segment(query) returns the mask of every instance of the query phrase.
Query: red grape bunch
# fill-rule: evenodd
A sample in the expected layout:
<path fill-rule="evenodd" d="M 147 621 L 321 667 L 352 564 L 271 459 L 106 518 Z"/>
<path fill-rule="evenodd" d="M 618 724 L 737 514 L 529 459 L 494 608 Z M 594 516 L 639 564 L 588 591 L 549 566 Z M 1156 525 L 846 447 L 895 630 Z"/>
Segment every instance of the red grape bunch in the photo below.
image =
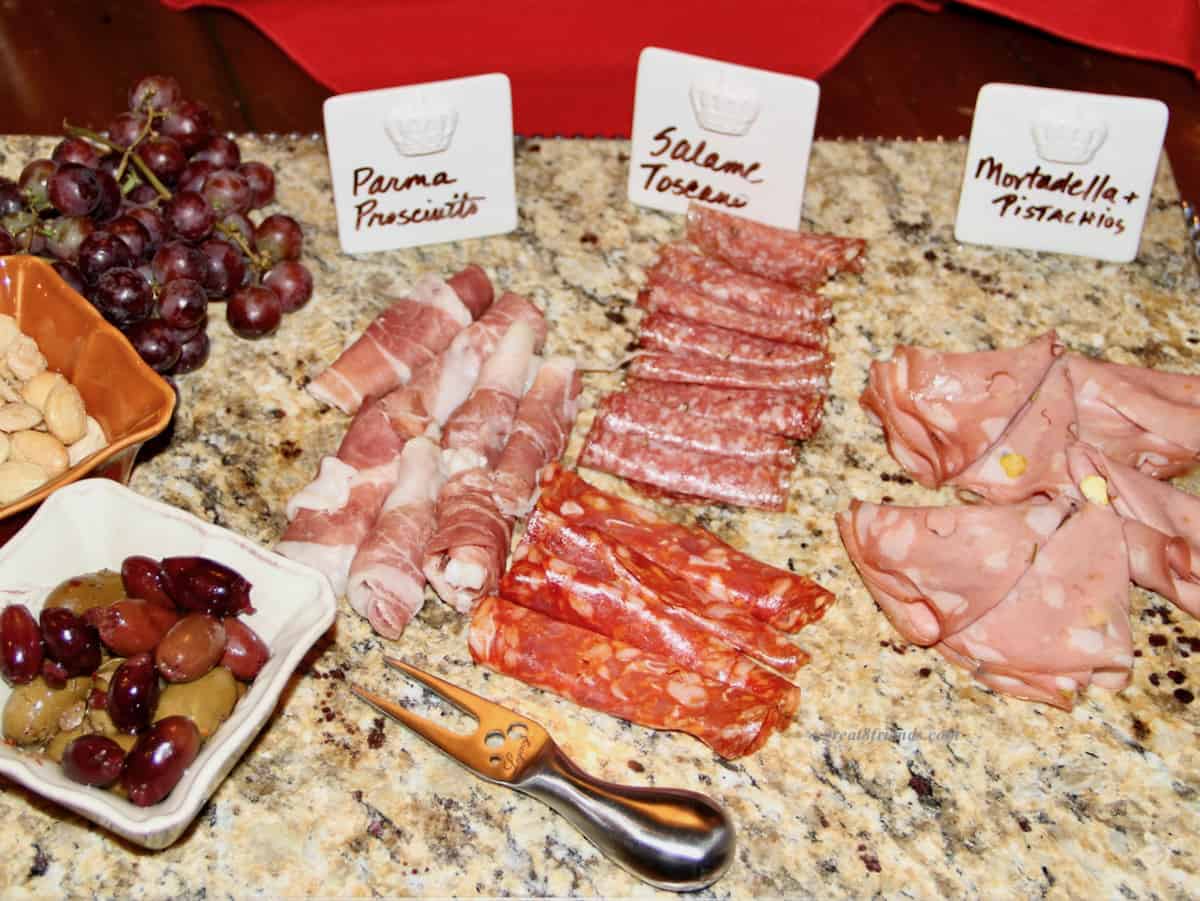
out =
<path fill-rule="evenodd" d="M 206 329 L 209 302 L 225 301 L 228 324 L 240 337 L 258 338 L 275 332 L 284 314 L 301 308 L 312 295 L 312 276 L 300 259 L 304 234 L 294 218 L 276 212 L 255 223 L 249 215 L 275 200 L 275 173 L 263 162 L 243 161 L 237 142 L 215 131 L 210 111 L 201 103 L 184 97 L 175 78 L 158 75 L 141 78 L 130 92 L 129 111 L 120 113 L 108 125 L 107 136 L 71 125 L 49 158 L 29 161 L 16 181 L 0 176 L 0 254 L 31 253 L 50 257 L 57 272 L 127 336 L 144 360 L 161 374 L 192 372 L 206 361 L 210 346 Z"/>

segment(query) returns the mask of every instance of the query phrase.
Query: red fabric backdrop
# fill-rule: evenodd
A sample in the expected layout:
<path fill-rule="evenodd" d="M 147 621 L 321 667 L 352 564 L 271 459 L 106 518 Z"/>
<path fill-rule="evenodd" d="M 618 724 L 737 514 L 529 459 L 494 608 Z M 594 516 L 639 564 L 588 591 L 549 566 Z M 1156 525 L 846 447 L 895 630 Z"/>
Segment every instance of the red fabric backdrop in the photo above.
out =
<path fill-rule="evenodd" d="M 501 71 L 512 80 L 516 132 L 528 135 L 627 135 L 630 127 L 637 55 L 648 44 L 817 79 L 835 65 L 883 12 L 900 1 L 936 12 L 943 4 L 934 0 L 697 0 L 693 3 L 616 0 L 585 4 L 571 0 L 511 0 L 495 3 L 456 0 L 162 0 L 176 10 L 204 4 L 228 8 L 248 18 L 321 83 L 338 93 Z M 1200 75 L 1200 0 L 1157 0 L 1141 5 L 1125 0 L 969 0 L 971 5 L 1029 24 L 1065 38 L 1118 53 L 1181 65 Z"/>

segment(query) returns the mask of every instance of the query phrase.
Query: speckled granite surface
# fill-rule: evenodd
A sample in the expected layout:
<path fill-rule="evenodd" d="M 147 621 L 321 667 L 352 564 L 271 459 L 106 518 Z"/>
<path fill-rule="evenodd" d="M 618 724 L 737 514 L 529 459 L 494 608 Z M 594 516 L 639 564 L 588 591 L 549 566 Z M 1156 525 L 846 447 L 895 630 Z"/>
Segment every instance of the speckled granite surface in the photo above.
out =
<path fill-rule="evenodd" d="M 815 659 L 797 678 L 805 697 L 798 722 L 751 759 L 725 764 L 687 736 L 650 733 L 472 667 L 458 617 L 431 601 L 399 645 L 381 641 L 347 608 L 292 685 L 273 720 L 182 839 L 163 853 L 141 852 L 7 783 L 0 790 L 0 884 L 6 897 L 93 893 L 119 897 L 288 895 L 531 895 L 644 896 L 656 893 L 609 864 L 548 808 L 476 779 L 349 697 L 346 679 L 425 703 L 379 663 L 383 652 L 398 654 L 541 720 L 582 767 L 610 780 L 681 785 L 710 793 L 731 810 L 741 835 L 737 863 L 704 897 L 1017 896 L 1168 898 L 1200 894 L 1195 836 L 1200 832 L 1200 702 L 1184 703 L 1200 686 L 1200 626 L 1151 595 L 1134 591 L 1137 661 L 1132 686 L 1119 696 L 1093 690 L 1071 715 L 992 695 L 930 652 L 903 647 L 857 580 L 836 538 L 831 516 L 853 496 L 928 504 L 935 497 L 904 479 L 855 402 L 869 361 L 903 341 L 959 350 L 1020 342 L 1053 325 L 1071 347 L 1125 361 L 1197 372 L 1200 337 L 1197 272 L 1189 258 L 1172 180 L 1164 165 L 1138 260 L 1128 266 L 957 245 L 951 233 L 964 144 L 818 144 L 812 158 L 805 219 L 810 227 L 864 236 L 872 242 L 866 273 L 834 284 L 836 372 L 825 427 L 802 451 L 789 514 L 775 515 L 714 508 L 680 510 L 764 559 L 813 573 L 841 598 L 826 619 L 800 636 Z M 233 339 L 222 320 L 211 324 L 216 350 L 206 369 L 182 379 L 183 404 L 168 448 L 139 466 L 132 486 L 269 544 L 279 535 L 285 498 L 312 477 L 319 456 L 335 448 L 347 418 L 319 407 L 300 389 L 304 378 L 418 274 L 480 261 L 504 287 L 530 294 L 553 322 L 549 348 L 605 365 L 621 358 L 638 316 L 628 305 L 656 243 L 679 234 L 679 221 L 625 204 L 623 143 L 538 141 L 517 147 L 520 229 L 509 236 L 350 260 L 338 252 L 325 160 L 319 143 L 244 144 L 245 154 L 277 165 L 282 203 L 304 221 L 317 287 L 315 301 L 257 344 Z M 29 140 L 0 142 L 0 172 L 13 175 L 34 148 Z M 588 405 L 618 377 L 592 374 L 587 381 Z M 586 411 L 575 430 L 572 458 L 591 416 Z"/>

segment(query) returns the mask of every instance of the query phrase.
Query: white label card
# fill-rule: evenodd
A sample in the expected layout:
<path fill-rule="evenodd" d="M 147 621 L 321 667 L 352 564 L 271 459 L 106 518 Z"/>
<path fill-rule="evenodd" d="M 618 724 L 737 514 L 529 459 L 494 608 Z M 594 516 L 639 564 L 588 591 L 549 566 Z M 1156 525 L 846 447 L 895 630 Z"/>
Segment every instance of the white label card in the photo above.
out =
<path fill-rule="evenodd" d="M 982 86 L 977 99 L 955 229 L 956 239 L 970 243 L 1066 253 L 1125 263 L 1135 258 L 1167 127 L 1168 109 L 1161 101 L 995 83 Z"/>
<path fill-rule="evenodd" d="M 673 213 L 684 213 L 690 202 L 699 202 L 774 226 L 798 229 L 819 97 L 819 86 L 810 80 L 648 46 L 640 55 L 632 132 L 628 194 L 633 203 Z"/>
<path fill-rule="evenodd" d="M 513 152 L 512 105 L 509 79 L 501 73 L 340 95 L 325 100 L 324 119 L 340 242 L 345 253 L 358 253 L 461 240 L 512 231 L 517 221 Z"/>

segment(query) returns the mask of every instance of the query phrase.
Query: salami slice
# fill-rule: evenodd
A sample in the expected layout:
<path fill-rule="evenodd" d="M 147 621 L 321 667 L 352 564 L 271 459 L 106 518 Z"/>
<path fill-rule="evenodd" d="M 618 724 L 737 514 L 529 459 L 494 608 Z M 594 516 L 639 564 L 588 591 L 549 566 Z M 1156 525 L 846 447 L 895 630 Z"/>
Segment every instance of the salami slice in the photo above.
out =
<path fill-rule="evenodd" d="M 605 636 L 661 656 L 710 679 L 750 691 L 760 699 L 773 701 L 790 720 L 799 705 L 799 691 L 790 682 L 753 663 L 729 644 L 697 625 L 687 610 L 670 605 L 649 591 L 628 592 L 617 585 L 588 576 L 572 565 L 533 546 L 524 546 L 525 552 L 520 560 L 516 560 L 502 579 L 500 593 L 503 598 L 558 620 Z"/>
<path fill-rule="evenodd" d="M 493 596 L 485 598 L 476 608 L 468 631 L 468 644 L 475 662 L 534 686 L 551 691 L 584 706 L 652 728 L 685 732 L 705 743 L 721 756 L 732 760 L 761 748 L 773 733 L 786 727 L 788 720 L 775 702 L 757 697 L 750 692 L 709 679 L 661 657 Z"/>
<path fill-rule="evenodd" d="M 804 576 L 767 565 L 739 551 L 704 530 L 690 528 L 670 522 L 648 510 L 601 491 L 562 467 L 549 467 L 542 477 L 541 505 L 572 523 L 605 532 L 685 583 L 696 597 L 714 607 L 733 603 L 763 621 L 785 631 L 795 631 L 821 618 L 834 600 L 834 595 Z"/>
<path fill-rule="evenodd" d="M 645 351 L 638 353 L 629 368 L 629 375 L 634 378 L 709 386 L 720 388 L 775 390 L 789 393 L 822 394 L 828 389 L 828 368 L 825 361 L 789 367 L 761 366 L 658 351 Z"/>
<path fill-rule="evenodd" d="M 745 334 L 803 346 L 824 347 L 828 341 L 828 328 L 829 306 L 827 301 L 814 307 L 807 318 L 784 320 L 754 314 L 716 300 L 680 283 L 661 283 L 642 290 L 637 297 L 638 305 L 650 312 L 661 312 Z"/>
<path fill-rule="evenodd" d="M 811 365 L 829 366 L 829 355 L 824 349 L 786 343 L 753 336 L 657 311 L 644 317 L 639 327 L 639 345 L 646 349 L 718 360 L 736 364 L 786 369 Z"/>
<path fill-rule="evenodd" d="M 840 271 L 862 271 L 866 244 L 865 240 L 787 230 L 755 222 L 705 206 L 690 204 L 686 219 L 687 238 L 705 252 L 740 270 L 802 288 L 816 287 Z"/>
<path fill-rule="evenodd" d="M 811 437 L 820 428 L 824 402 L 824 394 L 792 394 L 787 392 L 759 389 L 730 389 L 637 379 L 626 381 L 626 392 L 646 402 L 656 404 L 675 412 L 684 420 L 693 417 L 723 421 L 748 429 L 801 440 Z"/>
<path fill-rule="evenodd" d="M 697 595 L 689 586 L 674 575 L 603 532 L 575 524 L 539 506 L 528 519 L 523 540 L 514 553 L 514 560 L 526 556 L 532 548 L 539 548 L 591 577 L 614 585 L 633 597 L 649 593 L 678 609 L 678 616 L 731 645 L 742 653 L 781 672 L 794 672 L 809 661 L 808 655 L 781 632 L 757 619 L 743 608 L 727 603 L 713 603 L 711 599 Z"/>
<path fill-rule="evenodd" d="M 683 244 L 668 244 L 661 247 L 656 262 L 646 273 L 649 285 L 683 284 L 715 300 L 758 316 L 787 321 L 813 319 L 812 310 L 827 309 L 828 301 L 820 296 L 784 285 L 777 281 L 737 270 L 716 259 L 699 253 Z"/>
<path fill-rule="evenodd" d="M 708 452 L 661 440 L 643 430 L 631 429 L 618 417 L 606 412 L 596 417 L 580 454 L 579 465 L 612 473 L 683 495 L 766 510 L 781 511 L 786 509 L 790 465 L 775 460 L 755 461 L 732 454 Z"/>

